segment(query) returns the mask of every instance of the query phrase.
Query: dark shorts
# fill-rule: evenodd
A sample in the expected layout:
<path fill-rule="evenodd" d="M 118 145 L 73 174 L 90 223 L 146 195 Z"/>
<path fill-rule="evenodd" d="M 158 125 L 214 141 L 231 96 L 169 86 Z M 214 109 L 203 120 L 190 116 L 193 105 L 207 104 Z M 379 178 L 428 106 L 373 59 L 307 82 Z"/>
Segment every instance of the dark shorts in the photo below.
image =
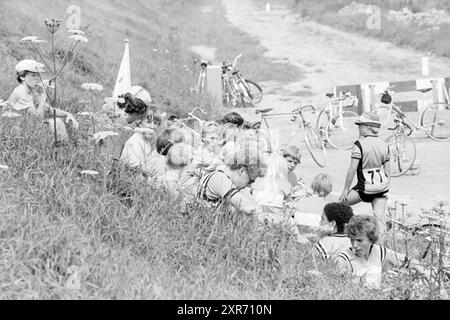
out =
<path fill-rule="evenodd" d="M 389 190 L 387 190 L 383 192 L 375 194 L 366 194 L 362 191 L 358 190 L 357 186 L 352 189 L 356 191 L 357 191 L 360 198 L 362 202 L 371 203 L 374 199 L 379 198 L 386 198 Z"/>

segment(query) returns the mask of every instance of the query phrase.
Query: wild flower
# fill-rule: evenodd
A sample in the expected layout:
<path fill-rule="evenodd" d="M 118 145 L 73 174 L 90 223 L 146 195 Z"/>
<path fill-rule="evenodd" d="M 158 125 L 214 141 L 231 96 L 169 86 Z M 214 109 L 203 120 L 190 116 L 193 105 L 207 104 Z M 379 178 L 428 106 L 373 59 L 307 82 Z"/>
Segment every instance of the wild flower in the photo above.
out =
<path fill-rule="evenodd" d="M 81 112 L 77 113 L 77 115 L 84 116 L 94 116 L 94 115 L 93 113 L 84 111 L 85 112 Z"/>
<path fill-rule="evenodd" d="M 85 174 L 89 175 L 94 176 L 99 174 L 99 172 L 92 170 L 84 170 L 79 173 L 84 174 Z"/>
<path fill-rule="evenodd" d="M 6 165 L 0 165 L 0 170 L 6 170 L 4 171 L 9 170 L 9 167 Z"/>
<path fill-rule="evenodd" d="M 48 43 L 48 41 L 46 40 L 36 39 L 31 40 L 32 43 Z"/>
<path fill-rule="evenodd" d="M 90 90 L 103 91 L 103 86 L 99 84 L 93 83 L 83 83 L 81 86 L 82 89 L 86 90 Z"/>
<path fill-rule="evenodd" d="M 34 41 L 39 39 L 38 38 L 37 36 L 27 36 L 25 37 L 24 37 L 19 41 L 24 42 L 32 42 L 34 39 Z"/>
<path fill-rule="evenodd" d="M 68 30 L 68 32 L 73 34 L 74 35 L 85 35 L 85 32 L 81 30 L 71 29 L 72 30 Z"/>
<path fill-rule="evenodd" d="M 124 98 L 120 98 L 116 101 L 121 104 L 125 103 L 125 99 Z"/>
<path fill-rule="evenodd" d="M 102 131 L 94 134 L 93 137 L 95 141 L 95 143 L 98 143 L 108 137 L 117 136 L 119 135 L 119 133 L 111 131 Z"/>
<path fill-rule="evenodd" d="M 78 34 L 74 34 L 74 35 L 68 37 L 71 39 L 75 40 L 77 42 L 83 42 L 87 43 L 88 41 L 88 39 L 87 38 L 83 36 Z"/>
<path fill-rule="evenodd" d="M 323 275 L 320 271 L 314 270 L 308 270 L 307 272 L 312 275 L 318 277 L 322 277 Z"/>
<path fill-rule="evenodd" d="M 10 112 L 8 111 L 4 113 L 3 112 L 2 117 L 10 118 L 14 118 L 21 117 L 21 114 L 16 113 L 14 112 Z"/>

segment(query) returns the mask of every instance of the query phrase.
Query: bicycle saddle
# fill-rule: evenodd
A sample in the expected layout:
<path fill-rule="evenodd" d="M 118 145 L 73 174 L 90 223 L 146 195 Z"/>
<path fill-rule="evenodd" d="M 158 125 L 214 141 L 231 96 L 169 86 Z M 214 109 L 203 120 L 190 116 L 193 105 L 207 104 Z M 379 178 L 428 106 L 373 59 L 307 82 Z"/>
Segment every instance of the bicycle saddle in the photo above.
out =
<path fill-rule="evenodd" d="M 247 129 L 251 129 L 258 130 L 261 126 L 261 121 L 251 122 L 245 121 L 243 125 L 244 128 Z"/>
<path fill-rule="evenodd" d="M 334 97 L 334 93 L 326 93 L 326 95 L 329 99 L 330 98 Z"/>
<path fill-rule="evenodd" d="M 424 89 L 416 89 L 416 91 L 424 93 L 426 93 L 432 90 L 432 88 L 426 88 Z"/>
<path fill-rule="evenodd" d="M 273 108 L 267 108 L 265 109 L 257 109 L 255 110 L 255 114 L 265 114 L 273 110 Z"/>

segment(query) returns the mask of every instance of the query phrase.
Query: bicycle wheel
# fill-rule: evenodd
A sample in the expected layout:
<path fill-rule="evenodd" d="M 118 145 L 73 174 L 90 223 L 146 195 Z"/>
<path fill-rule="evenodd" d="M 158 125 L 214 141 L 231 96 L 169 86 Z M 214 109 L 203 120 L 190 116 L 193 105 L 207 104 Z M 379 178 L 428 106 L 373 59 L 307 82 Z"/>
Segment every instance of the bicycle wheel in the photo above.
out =
<path fill-rule="evenodd" d="M 358 118 L 358 114 L 352 111 L 343 111 L 342 116 L 340 115 L 329 121 L 326 131 L 325 131 L 328 143 L 334 148 L 340 150 L 346 150 L 351 149 L 354 143 L 359 137 L 359 130 L 355 123 Z"/>
<path fill-rule="evenodd" d="M 424 224 L 412 231 L 413 236 L 410 245 L 409 243 L 408 253 L 410 257 L 417 260 L 427 267 L 433 267 L 437 268 L 441 261 L 441 266 L 450 271 L 450 260 L 448 246 L 450 239 L 449 233 L 444 227 L 437 223 L 436 224 L 430 223 L 428 224 Z M 441 252 L 441 248 L 443 248 L 442 254 Z"/>
<path fill-rule="evenodd" d="M 321 167 L 326 167 L 327 163 L 326 154 L 326 150 L 324 146 L 323 141 L 319 133 L 309 125 L 305 125 L 305 142 L 308 150 L 314 161 Z"/>
<path fill-rule="evenodd" d="M 238 95 L 234 86 L 234 82 L 233 84 L 231 80 L 225 81 L 225 84 L 226 82 L 224 93 L 226 100 L 227 105 L 235 106 L 237 105 L 237 101 L 240 101 L 240 95 Z"/>
<path fill-rule="evenodd" d="M 389 145 L 390 153 L 390 175 L 393 177 L 398 177 L 406 173 L 413 166 L 416 156 L 416 146 L 414 141 L 412 138 L 402 134 L 403 135 L 395 135 L 388 138 L 385 142 Z"/>
<path fill-rule="evenodd" d="M 263 97 L 263 95 L 261 87 L 253 81 L 245 79 L 242 82 L 244 86 L 245 90 L 244 95 L 246 99 L 248 99 L 251 104 L 257 104 L 261 102 Z"/>
<path fill-rule="evenodd" d="M 329 112 L 328 113 L 327 109 L 324 109 L 322 110 L 321 110 L 317 118 L 316 123 L 316 129 L 319 133 L 324 141 L 325 139 L 326 141 L 326 133 L 327 127 L 330 119 Z"/>
<path fill-rule="evenodd" d="M 428 107 L 424 110 L 421 116 L 421 125 L 429 137 L 434 140 L 439 142 L 448 141 L 450 138 L 450 112 L 447 105 L 439 105 L 435 104 Z"/>

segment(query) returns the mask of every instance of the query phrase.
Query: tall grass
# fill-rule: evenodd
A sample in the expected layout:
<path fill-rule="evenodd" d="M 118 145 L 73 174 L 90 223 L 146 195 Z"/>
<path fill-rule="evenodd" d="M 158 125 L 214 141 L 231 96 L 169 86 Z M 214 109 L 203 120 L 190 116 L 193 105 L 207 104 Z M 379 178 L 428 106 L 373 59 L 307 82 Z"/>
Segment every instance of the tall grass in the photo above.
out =
<path fill-rule="evenodd" d="M 389 292 L 368 290 L 349 279 L 337 276 L 331 267 L 314 260 L 309 246 L 297 244 L 289 231 L 280 226 L 258 226 L 254 218 L 239 214 L 228 214 L 199 206 L 191 208 L 187 214 L 181 214 L 182 204 L 159 190 L 138 181 L 133 181 L 133 207 L 125 206 L 119 197 L 106 191 L 106 175 L 112 162 L 106 153 L 97 152 L 88 136 L 89 120 L 81 121 L 81 129 L 77 132 L 69 131 L 73 143 L 54 150 L 50 132 L 42 122 L 28 115 L 17 119 L 0 118 L 0 164 L 10 167 L 0 172 L 0 299 L 301 299 L 384 299 L 389 297 Z M 136 1 L 131 10 L 123 3 L 106 1 L 81 3 L 89 7 L 84 28 L 88 24 L 94 28 L 89 37 L 91 41 L 79 58 L 84 69 L 73 65 L 64 76 L 62 102 L 65 109 L 95 108 L 95 101 L 79 89 L 78 82 L 94 80 L 106 85 L 113 82 L 122 51 L 121 40 L 127 32 L 142 30 L 141 41 L 152 31 L 149 41 L 132 49 L 134 79 L 150 79 L 150 91 L 156 100 L 181 113 L 190 103 L 181 91 L 190 80 L 185 74 L 176 72 L 183 61 L 189 62 L 191 57 L 185 55 L 183 46 L 171 37 L 174 28 L 161 13 L 188 12 L 188 2 Z M 39 30 L 42 16 L 35 2 L 18 1 L 6 5 L 0 16 L 10 14 L 5 27 L 0 28 L 7 40 L 0 44 L 1 53 L 7 63 L 0 66 L 3 75 L 0 87 L 8 93 L 14 86 L 13 65 L 19 59 L 28 57 L 30 53 L 26 47 L 17 47 L 17 39 L 33 30 Z M 48 15 L 61 13 L 68 2 L 53 1 L 48 9 Z M 144 11 L 157 22 L 146 29 L 144 20 L 138 13 Z M 130 18 L 126 21 L 114 8 L 126 11 Z M 81 174 L 86 169 L 99 171 L 97 176 Z M 115 24 L 109 26 L 107 16 L 113 17 Z M 162 53 L 159 49 L 165 48 L 170 52 Z M 317 268 L 321 273 L 310 273 Z M 202 0 L 193 4 L 205 4 Z"/>

